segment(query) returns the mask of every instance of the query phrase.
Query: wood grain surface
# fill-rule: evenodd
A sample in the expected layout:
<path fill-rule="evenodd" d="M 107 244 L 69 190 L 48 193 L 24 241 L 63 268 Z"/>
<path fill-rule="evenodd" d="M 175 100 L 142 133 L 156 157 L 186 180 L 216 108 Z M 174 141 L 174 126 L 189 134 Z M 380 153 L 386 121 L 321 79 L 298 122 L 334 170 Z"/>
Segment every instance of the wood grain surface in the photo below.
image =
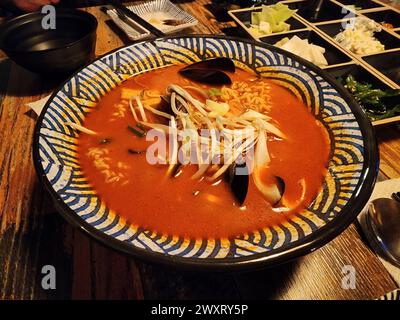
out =
<path fill-rule="evenodd" d="M 32 142 L 35 118 L 25 104 L 36 100 L 48 94 L 58 86 L 57 81 L 32 74 L 13 63 L 1 53 L 0 58 L 0 299 L 185 299 L 204 298 L 215 299 L 242 298 L 267 299 L 373 299 L 397 287 L 379 260 L 364 243 L 356 225 L 352 225 L 333 241 L 309 255 L 275 268 L 246 273 L 207 273 L 183 271 L 146 263 L 121 254 L 105 247 L 65 222 L 56 211 L 36 177 L 32 161 Z M 400 132 L 396 126 L 376 129 L 380 147 L 381 165 L 380 179 L 400 177 Z M 221 34 L 225 32 L 236 33 L 233 22 L 219 23 L 209 9 L 209 0 L 202 0 L 179 5 L 197 18 L 200 24 L 189 32 Z M 98 7 L 85 8 L 99 19 L 97 50 L 96 54 L 100 55 L 123 45 L 126 40 Z M 41 286 L 43 265 L 54 265 L 57 273 L 56 290 L 43 290 Z M 342 290 L 342 268 L 347 265 L 353 265 L 356 271 L 356 289 Z"/>

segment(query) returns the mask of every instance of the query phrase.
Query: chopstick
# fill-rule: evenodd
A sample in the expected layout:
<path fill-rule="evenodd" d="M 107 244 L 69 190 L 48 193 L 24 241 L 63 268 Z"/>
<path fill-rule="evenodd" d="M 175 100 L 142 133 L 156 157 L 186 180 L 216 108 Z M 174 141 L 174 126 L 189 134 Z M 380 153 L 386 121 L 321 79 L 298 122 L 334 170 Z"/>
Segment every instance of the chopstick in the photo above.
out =
<path fill-rule="evenodd" d="M 130 19 L 134 20 L 136 22 L 146 29 L 154 35 L 158 37 L 162 37 L 166 35 L 166 34 L 149 23 L 143 19 L 135 13 L 127 8 L 123 5 L 117 0 L 109 0 L 109 4 L 116 10 L 120 18 L 125 22 L 130 25 L 132 25 L 129 20 Z"/>

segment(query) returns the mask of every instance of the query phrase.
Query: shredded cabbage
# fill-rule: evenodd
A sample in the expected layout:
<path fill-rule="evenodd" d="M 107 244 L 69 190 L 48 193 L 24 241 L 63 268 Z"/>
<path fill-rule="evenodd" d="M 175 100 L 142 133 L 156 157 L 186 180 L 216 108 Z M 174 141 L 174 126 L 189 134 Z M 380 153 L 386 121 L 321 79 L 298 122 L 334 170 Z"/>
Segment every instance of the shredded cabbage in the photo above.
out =
<path fill-rule="evenodd" d="M 267 35 L 273 33 L 281 32 L 290 30 L 290 25 L 285 22 L 295 14 L 297 10 L 291 10 L 286 4 L 278 3 L 274 5 L 268 6 L 263 5 L 261 12 L 252 12 L 251 17 L 251 31 L 258 35 Z"/>

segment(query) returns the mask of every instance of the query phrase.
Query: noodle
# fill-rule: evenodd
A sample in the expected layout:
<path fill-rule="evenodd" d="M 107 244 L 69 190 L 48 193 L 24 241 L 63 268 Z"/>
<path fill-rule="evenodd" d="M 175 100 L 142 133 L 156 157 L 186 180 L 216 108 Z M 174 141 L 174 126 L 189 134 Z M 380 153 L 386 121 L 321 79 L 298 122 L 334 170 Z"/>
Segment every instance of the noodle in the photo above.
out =
<path fill-rule="evenodd" d="M 270 85 L 267 82 L 253 83 L 252 82 L 250 86 L 247 82 L 234 82 L 230 88 L 224 87 L 221 90 L 221 95 L 217 96 L 217 100 L 228 103 L 232 107 L 239 112 L 243 112 L 249 109 L 255 110 L 260 112 L 261 111 L 269 110 L 271 105 L 270 89 L 271 89 Z"/>

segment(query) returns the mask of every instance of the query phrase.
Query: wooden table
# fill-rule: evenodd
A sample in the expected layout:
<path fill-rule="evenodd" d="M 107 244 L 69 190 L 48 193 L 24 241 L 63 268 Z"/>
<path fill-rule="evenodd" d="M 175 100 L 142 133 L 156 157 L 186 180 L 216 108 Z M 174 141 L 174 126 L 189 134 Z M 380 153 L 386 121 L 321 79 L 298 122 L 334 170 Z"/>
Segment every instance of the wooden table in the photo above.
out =
<path fill-rule="evenodd" d="M 0 299 L 57 299 L 61 298 L 88 299 L 131 299 L 246 298 L 269 299 L 373 299 L 396 288 L 395 283 L 377 258 L 363 242 L 354 224 L 334 240 L 315 252 L 288 264 L 276 268 L 244 274 L 217 274 L 184 272 L 142 262 L 108 249 L 66 223 L 55 210 L 48 196 L 38 182 L 32 162 L 32 141 L 35 118 L 25 103 L 34 101 L 50 93 L 57 84 L 26 71 L 2 55 L 0 59 Z M 381 167 L 381 179 L 400 177 L 400 132 L 394 126 L 376 130 L 380 143 Z M 200 23 L 192 32 L 220 34 L 223 27 L 233 26 L 233 22 L 219 23 L 205 6 L 210 1 L 203 0 L 181 5 L 184 9 L 198 18 Z M 101 55 L 124 44 L 115 29 L 97 6 L 87 9 L 99 19 L 97 54 Z M 57 276 L 56 290 L 42 290 L 41 285 L 41 270 L 44 265 L 55 265 Z M 356 289 L 342 289 L 342 268 L 346 265 L 353 265 L 356 271 Z"/>

